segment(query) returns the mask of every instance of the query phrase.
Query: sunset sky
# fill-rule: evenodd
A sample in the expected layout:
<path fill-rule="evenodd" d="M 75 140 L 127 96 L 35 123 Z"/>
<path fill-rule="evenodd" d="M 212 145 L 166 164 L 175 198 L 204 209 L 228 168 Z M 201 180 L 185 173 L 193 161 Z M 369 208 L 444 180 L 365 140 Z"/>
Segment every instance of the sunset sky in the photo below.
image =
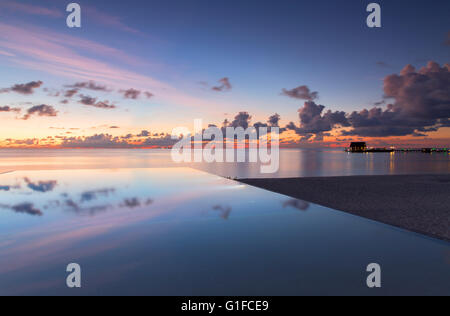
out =
<path fill-rule="evenodd" d="M 193 129 L 194 119 L 202 119 L 206 128 L 210 123 L 221 127 L 225 119 L 233 126 L 253 125 L 258 122 L 280 126 L 284 131 L 281 143 L 286 146 L 346 146 L 349 141 L 363 139 L 374 145 L 395 145 L 408 147 L 450 146 L 450 1 L 376 1 L 382 6 L 382 28 L 372 29 L 366 26 L 366 5 L 373 1 L 303 1 L 299 0 L 267 1 L 218 1 L 204 0 L 137 1 L 78 1 L 82 11 L 82 28 L 67 28 L 66 21 L 68 0 L 50 0 L 28 1 L 0 0 L 0 147 L 140 147 L 169 146 L 172 142 L 167 134 L 180 125 Z"/>

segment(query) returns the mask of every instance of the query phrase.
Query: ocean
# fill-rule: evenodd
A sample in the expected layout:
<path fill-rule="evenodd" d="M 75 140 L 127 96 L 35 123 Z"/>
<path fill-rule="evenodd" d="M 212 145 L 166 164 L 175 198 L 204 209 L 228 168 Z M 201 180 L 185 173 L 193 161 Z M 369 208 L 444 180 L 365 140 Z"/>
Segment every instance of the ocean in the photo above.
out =
<path fill-rule="evenodd" d="M 367 175 L 433 174 L 450 173 L 450 155 L 445 153 L 437 153 L 427 154 L 418 152 L 408 153 L 371 153 L 367 154 L 355 153 L 347 153 L 342 149 L 280 149 L 280 164 L 278 172 L 267 174 L 261 173 L 260 163 L 185 163 L 177 164 L 172 161 L 169 149 L 48 149 L 30 150 L 2 149 L 0 153 L 0 171 L 23 170 L 83 169 L 126 168 L 153 168 L 190 167 L 225 177 L 236 178 L 287 177 L 315 177 L 338 176 Z"/>

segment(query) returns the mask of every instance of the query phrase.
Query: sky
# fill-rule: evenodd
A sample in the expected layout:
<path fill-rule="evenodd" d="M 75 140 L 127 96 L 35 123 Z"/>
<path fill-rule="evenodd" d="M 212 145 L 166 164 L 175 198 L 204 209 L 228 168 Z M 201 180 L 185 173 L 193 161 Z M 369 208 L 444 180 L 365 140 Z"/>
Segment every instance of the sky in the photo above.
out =
<path fill-rule="evenodd" d="M 450 1 L 380 1 L 382 28 L 369 28 L 366 23 L 368 1 L 304 1 L 300 0 L 264 1 L 205 1 L 201 0 L 137 1 L 77 1 L 81 7 L 82 28 L 69 28 L 66 24 L 66 0 L 48 0 L 32 1 L 0 0 L 0 147 L 150 147 L 167 146 L 173 142 L 168 135 L 174 127 L 185 126 L 193 130 L 194 119 L 202 119 L 205 128 L 211 123 L 221 127 L 225 119 L 232 126 L 248 126 L 259 122 L 282 128 L 282 145 L 290 147 L 325 146 L 342 146 L 353 140 L 365 140 L 374 145 L 395 145 L 409 147 L 435 146 L 444 147 L 450 145 L 450 34 Z"/>

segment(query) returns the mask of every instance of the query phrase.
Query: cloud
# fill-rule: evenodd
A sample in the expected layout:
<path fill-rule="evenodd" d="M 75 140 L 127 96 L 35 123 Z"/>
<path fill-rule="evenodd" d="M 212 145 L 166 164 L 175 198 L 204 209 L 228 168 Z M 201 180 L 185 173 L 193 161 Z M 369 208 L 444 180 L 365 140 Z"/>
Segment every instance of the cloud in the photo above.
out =
<path fill-rule="evenodd" d="M 64 96 L 67 98 L 71 98 L 80 91 L 78 90 L 80 89 L 75 88 L 73 89 L 66 90 Z"/>
<path fill-rule="evenodd" d="M 124 207 L 132 209 L 141 206 L 141 203 L 139 199 L 137 198 L 130 198 L 128 199 L 124 199 L 123 204 L 122 202 L 121 207 Z"/>
<path fill-rule="evenodd" d="M 99 198 L 100 197 L 106 197 L 115 192 L 115 189 L 113 188 L 105 188 L 107 189 L 102 189 L 89 191 L 83 192 L 81 195 L 81 202 L 85 202 L 95 200 Z"/>
<path fill-rule="evenodd" d="M 228 77 L 224 77 L 218 81 L 221 85 L 212 87 L 211 89 L 214 91 L 220 92 L 229 91 L 232 89 L 232 86 L 230 82 Z"/>
<path fill-rule="evenodd" d="M 61 146 L 68 148 L 130 148 L 134 146 L 129 144 L 123 140 L 119 137 L 115 137 L 111 135 L 107 134 L 96 134 L 92 136 L 80 137 L 76 137 L 64 138 Z"/>
<path fill-rule="evenodd" d="M 96 134 L 92 136 L 74 137 L 61 137 L 62 142 L 60 147 L 67 148 L 135 148 L 158 147 L 168 147 L 172 146 L 180 140 L 178 139 L 172 139 L 170 134 L 161 133 L 144 139 L 139 142 L 130 140 L 133 136 L 132 134 L 121 136 L 113 136 L 109 134 Z M 144 137 L 141 132 L 140 136 L 138 137 Z M 146 130 L 143 134 L 147 135 Z"/>
<path fill-rule="evenodd" d="M 124 97 L 124 98 L 129 99 L 138 99 L 141 93 L 141 91 L 134 89 L 130 88 L 132 89 L 124 90 L 120 90 L 120 93 L 122 93 Z"/>
<path fill-rule="evenodd" d="M 53 117 L 57 116 L 58 112 L 51 106 L 43 104 L 42 105 L 34 106 L 30 108 L 27 110 L 27 114 L 21 119 L 26 120 L 28 120 L 32 115 L 43 116 Z"/>
<path fill-rule="evenodd" d="M 57 181 L 40 181 L 36 183 L 31 182 L 28 178 L 24 178 L 24 180 L 27 184 L 28 188 L 29 188 L 34 191 L 43 193 L 51 191 L 57 186 Z"/>
<path fill-rule="evenodd" d="M 235 117 L 233 121 L 231 122 L 230 126 L 235 128 L 240 127 L 247 129 L 249 125 L 250 121 L 252 117 L 248 112 L 239 112 Z"/>
<path fill-rule="evenodd" d="M 24 203 L 13 206 L 11 206 L 10 209 L 17 213 L 23 213 L 35 216 L 41 216 L 43 215 L 42 211 L 34 207 L 35 206 L 31 203 Z"/>
<path fill-rule="evenodd" d="M 154 64 L 135 56 L 128 55 L 121 50 L 92 41 L 50 30 L 46 28 L 21 24 L 20 27 L 0 22 L 0 49 L 18 56 L 13 60 L 15 64 L 28 70 L 43 72 L 48 74 L 83 82 L 90 80 L 117 89 L 127 86 L 143 91 L 149 91 L 158 95 L 159 99 L 171 105 L 181 105 L 185 107 L 189 107 L 210 109 L 215 107 L 226 106 L 225 103 L 215 99 L 209 100 L 192 96 L 167 83 L 139 72 L 132 71 L 127 65 L 132 65 L 134 69 L 143 69 Z"/>
<path fill-rule="evenodd" d="M 391 68 L 393 67 L 389 64 L 383 61 L 379 61 L 375 64 L 378 66 L 384 68 Z"/>
<path fill-rule="evenodd" d="M 374 105 L 376 106 L 380 106 L 384 104 L 386 104 L 386 100 L 382 100 L 382 101 L 375 102 Z"/>
<path fill-rule="evenodd" d="M 0 112 L 19 112 L 22 110 L 19 108 L 12 108 L 9 106 L 0 106 Z"/>
<path fill-rule="evenodd" d="M 283 89 L 281 94 L 292 98 L 304 100 L 312 101 L 318 98 L 318 92 L 311 92 L 309 88 L 305 85 L 301 86 L 299 86 L 290 90 L 284 89 Z"/>
<path fill-rule="evenodd" d="M 291 199 L 283 203 L 283 208 L 285 208 L 290 207 L 295 208 L 301 211 L 307 211 L 310 206 L 311 205 L 307 202 L 302 200 L 296 199 Z"/>
<path fill-rule="evenodd" d="M 93 81 L 88 81 L 86 82 L 78 82 L 72 85 L 67 85 L 66 87 L 70 88 L 81 89 L 86 89 L 95 91 L 99 91 L 110 92 L 110 91 L 106 86 L 97 84 Z"/>
<path fill-rule="evenodd" d="M 286 127 L 287 129 L 294 130 L 297 134 L 305 137 L 305 139 L 309 139 L 315 135 L 317 141 L 324 136 L 326 132 L 333 130 L 337 126 L 349 127 L 350 125 L 346 117 L 346 113 L 339 111 L 333 112 L 329 110 L 324 113 L 325 106 L 319 105 L 312 101 L 307 101 L 302 108 L 299 109 L 300 126 L 298 127 L 292 122 Z"/>
<path fill-rule="evenodd" d="M 113 129 L 118 129 L 121 127 L 117 126 L 111 126 L 108 128 Z"/>
<path fill-rule="evenodd" d="M 142 94 L 148 99 L 149 99 L 154 96 L 153 94 L 147 91 L 142 92 L 142 91 L 135 89 L 131 88 L 126 90 L 122 90 L 118 91 L 123 95 L 124 98 L 129 99 L 133 99 L 135 100 L 140 98 L 141 94 Z"/>
<path fill-rule="evenodd" d="M 417 71 L 412 65 L 407 65 L 400 73 L 387 76 L 384 80 L 384 91 L 385 97 L 394 100 L 384 109 L 376 107 L 352 113 L 347 117 L 353 129 L 345 131 L 341 135 L 348 136 L 380 137 L 393 136 L 420 135 L 424 132 L 435 131 L 442 127 L 448 126 L 450 114 L 450 66 L 447 64 L 442 67 L 431 60 L 426 66 Z"/>
<path fill-rule="evenodd" d="M 218 211 L 220 215 L 219 215 L 222 219 L 227 220 L 228 220 L 230 215 L 232 211 L 232 208 L 229 206 L 216 205 L 211 208 L 215 211 Z"/>
<path fill-rule="evenodd" d="M 159 136 L 152 137 L 148 137 L 145 141 L 141 143 L 140 147 L 170 147 L 176 144 L 179 140 L 180 139 L 172 139 L 171 135 L 167 134 L 163 135 L 164 134 L 160 134 Z"/>
<path fill-rule="evenodd" d="M 146 130 L 142 130 L 140 134 L 137 135 L 137 137 L 146 137 L 150 136 L 150 132 Z"/>
<path fill-rule="evenodd" d="M 20 185 L 10 186 L 12 185 L 0 185 L 0 191 L 10 191 L 12 189 L 16 189 L 20 188 Z"/>
<path fill-rule="evenodd" d="M 15 55 L 5 51 L 0 50 L 0 55 L 1 55 L 9 57 L 15 57 Z"/>
<path fill-rule="evenodd" d="M 280 117 L 280 115 L 276 113 L 276 114 L 273 115 L 269 117 L 268 122 L 269 126 L 276 127 L 280 126 L 279 125 Z"/>
<path fill-rule="evenodd" d="M 39 143 L 40 142 L 36 139 L 22 139 L 18 140 L 11 140 L 12 143 L 16 145 L 30 145 L 28 146 L 34 145 Z"/>
<path fill-rule="evenodd" d="M 91 6 L 82 6 L 86 12 L 87 16 L 92 17 L 92 20 L 109 27 L 112 27 L 119 30 L 131 33 L 137 34 L 141 34 L 141 32 L 135 29 L 128 26 L 122 21 L 120 17 L 110 15 L 106 13 L 102 10 L 100 11 Z"/>
<path fill-rule="evenodd" d="M 450 46 L 450 32 L 447 33 L 447 38 L 444 43 L 446 46 Z"/>
<path fill-rule="evenodd" d="M 155 94 L 146 91 L 145 93 L 144 91 L 144 94 L 148 100 L 149 99 L 152 98 L 154 95 Z"/>
<path fill-rule="evenodd" d="M 97 102 L 97 98 L 95 98 L 88 96 L 84 95 L 80 95 L 80 99 L 79 103 L 88 106 L 90 106 L 98 108 L 107 109 L 115 109 L 116 107 L 116 105 L 112 104 L 110 104 L 108 100 Z"/>
<path fill-rule="evenodd" d="M 63 16 L 63 13 L 59 10 L 47 8 L 42 7 L 34 5 L 18 3 L 13 1 L 5 0 L 0 1 L 0 7 L 7 10 L 17 12 L 21 12 L 27 14 L 44 16 L 57 18 Z"/>
<path fill-rule="evenodd" d="M 299 111 L 300 127 L 292 122 L 287 125 L 286 129 L 295 131 L 298 135 L 302 136 L 301 140 L 308 141 L 314 137 L 314 141 L 322 141 L 324 136 L 329 136 L 331 131 L 337 127 L 350 128 L 342 130 L 341 136 L 378 137 L 401 136 L 411 135 L 417 137 L 422 137 L 427 132 L 438 131 L 441 127 L 450 127 L 450 67 L 447 63 L 442 67 L 435 62 L 431 61 L 426 66 L 417 71 L 412 65 L 405 66 L 399 74 L 393 74 L 384 78 L 384 92 L 385 100 L 393 100 L 385 108 L 377 107 L 349 113 L 338 111 L 334 112 L 329 110 L 325 112 L 325 107 L 308 100 Z M 385 101 L 376 103 L 376 105 L 383 105 Z"/>
<path fill-rule="evenodd" d="M 25 95 L 28 95 L 33 94 L 34 90 L 35 89 L 39 88 L 44 83 L 41 81 L 33 81 L 28 83 L 22 84 L 16 84 L 9 88 L 6 88 L 0 89 L 0 93 L 15 92 Z"/>

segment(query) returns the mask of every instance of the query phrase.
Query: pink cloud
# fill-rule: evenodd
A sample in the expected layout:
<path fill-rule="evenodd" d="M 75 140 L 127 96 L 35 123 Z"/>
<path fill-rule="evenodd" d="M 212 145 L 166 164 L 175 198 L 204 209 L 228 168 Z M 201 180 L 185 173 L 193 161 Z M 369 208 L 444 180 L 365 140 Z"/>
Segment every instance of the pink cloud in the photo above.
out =
<path fill-rule="evenodd" d="M 16 55 L 7 52 L 5 51 L 0 50 L 0 55 L 1 55 L 9 57 L 13 57 Z"/>
<path fill-rule="evenodd" d="M 56 17 L 61 17 L 63 16 L 63 12 L 59 10 L 46 8 L 34 5 L 19 3 L 12 1 L 6 0 L 2 0 L 0 3 L 0 8 L 1 8 L 12 11 L 26 13 L 24 14 L 39 15 L 53 17 L 58 18 Z"/>
<path fill-rule="evenodd" d="M 128 70 L 119 66 L 122 63 L 147 66 L 148 63 L 114 48 L 72 36 L 64 35 L 42 28 L 34 27 L 18 27 L 6 24 L 0 22 L 0 49 L 11 51 L 17 56 L 11 60 L 27 69 L 32 69 L 76 80 L 90 80 L 120 89 L 124 86 L 130 86 L 143 91 L 153 91 L 156 98 L 176 105 L 202 107 L 207 109 L 218 108 L 225 105 L 197 98 L 182 92 L 170 85 L 155 78 Z M 81 50 L 97 54 L 101 58 L 86 57 L 80 54 Z M 111 64 L 104 60 L 113 58 L 119 61 Z"/>
<path fill-rule="evenodd" d="M 137 34 L 141 34 L 141 32 L 128 26 L 124 23 L 122 21 L 120 17 L 110 15 L 104 12 L 98 10 L 93 7 L 87 6 L 82 6 L 85 11 L 88 17 L 92 17 L 95 21 L 103 25 L 115 28 L 123 31 Z"/>

